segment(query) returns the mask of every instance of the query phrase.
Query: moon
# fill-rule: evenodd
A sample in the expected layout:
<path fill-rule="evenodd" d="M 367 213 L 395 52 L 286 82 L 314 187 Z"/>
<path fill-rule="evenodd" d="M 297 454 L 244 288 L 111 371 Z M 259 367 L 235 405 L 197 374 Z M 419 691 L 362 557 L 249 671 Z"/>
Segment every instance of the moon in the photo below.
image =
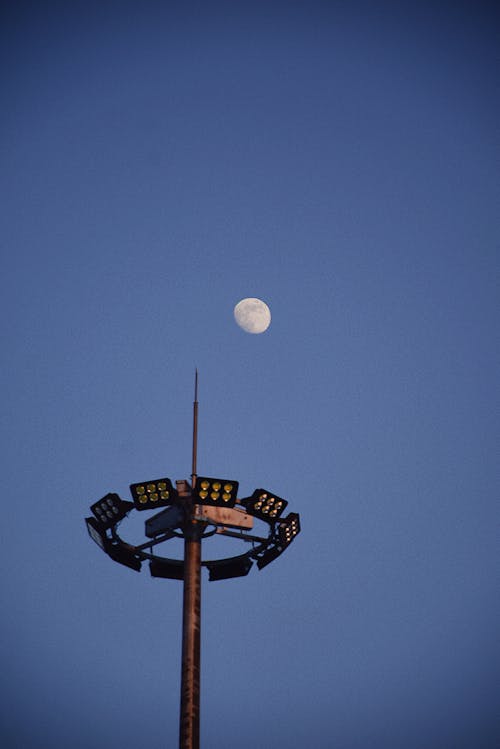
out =
<path fill-rule="evenodd" d="M 245 298 L 237 303 L 234 309 L 234 317 L 236 322 L 245 332 L 253 334 L 259 334 L 265 332 L 269 326 L 271 321 L 271 315 L 270 310 L 266 303 L 257 298 Z"/>

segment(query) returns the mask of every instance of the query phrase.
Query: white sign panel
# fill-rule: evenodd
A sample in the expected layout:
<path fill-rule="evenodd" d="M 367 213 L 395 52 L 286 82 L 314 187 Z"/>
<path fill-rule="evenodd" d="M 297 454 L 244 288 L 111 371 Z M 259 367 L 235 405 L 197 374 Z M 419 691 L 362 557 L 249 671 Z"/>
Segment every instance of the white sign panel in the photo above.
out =
<path fill-rule="evenodd" d="M 217 506 L 213 507 L 202 505 L 195 505 L 195 518 L 198 520 L 205 520 L 212 524 L 238 528 L 253 529 L 253 517 L 245 512 L 235 508 L 228 508 Z"/>

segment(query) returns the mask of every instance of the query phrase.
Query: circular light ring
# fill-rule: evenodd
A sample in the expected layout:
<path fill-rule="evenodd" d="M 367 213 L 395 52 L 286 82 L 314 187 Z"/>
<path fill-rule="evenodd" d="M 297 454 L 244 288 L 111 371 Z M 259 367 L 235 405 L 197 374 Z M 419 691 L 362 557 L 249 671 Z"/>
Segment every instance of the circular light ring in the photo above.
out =
<path fill-rule="evenodd" d="M 258 554 L 264 551 L 270 546 L 272 545 L 270 539 L 256 547 L 240 555 L 216 559 L 212 559 L 202 560 L 200 564 L 203 568 L 213 564 L 228 562 L 235 562 L 242 561 L 246 559 L 250 559 L 254 560 L 258 558 Z M 170 558 L 149 553 L 139 549 L 136 553 L 139 558 L 143 561 L 154 561 L 177 564 L 184 561 L 181 559 Z M 126 544 L 125 548 L 128 548 Z"/>
<path fill-rule="evenodd" d="M 201 561 L 201 567 L 208 567 L 213 564 L 228 562 L 235 562 L 242 561 L 246 559 L 258 560 L 259 556 L 269 548 L 278 543 L 273 530 L 271 528 L 268 538 L 257 544 L 246 552 L 240 555 L 215 559 L 209 559 Z M 117 548 L 121 548 L 130 552 L 134 552 L 136 557 L 142 561 L 156 561 L 168 564 L 178 565 L 182 560 L 161 556 L 136 547 L 124 541 L 118 534 L 115 529 L 112 529 L 112 539 Z M 216 527 L 205 533 L 200 537 L 204 538 L 216 534 Z M 183 538 L 185 534 L 179 533 L 175 533 L 171 537 Z M 243 536 L 241 540 L 245 540 Z"/>
<path fill-rule="evenodd" d="M 298 518 L 285 526 L 281 531 L 286 536 L 286 544 L 280 539 L 280 530 L 285 518 L 277 518 L 278 505 L 287 504 L 286 500 L 279 500 L 275 504 L 275 498 L 264 492 L 266 496 L 265 508 L 267 508 L 265 514 L 260 513 L 257 518 L 269 526 L 268 537 L 261 540 L 251 536 L 247 539 L 243 532 L 240 537 L 242 541 L 254 544 L 251 549 L 240 555 L 216 559 L 202 560 L 201 566 L 208 567 L 226 562 L 232 562 L 236 563 L 249 559 L 257 562 L 262 559 L 266 552 L 276 550 L 278 557 L 301 530 Z M 115 524 L 110 529 L 113 548 L 120 549 L 132 554 L 135 558 L 141 561 L 155 561 L 176 565 L 183 564 L 183 560 L 169 558 L 145 551 L 148 547 L 144 544 L 144 548 L 139 548 L 124 541 L 117 533 Z M 102 513 L 102 521 L 106 523 L 106 515 L 112 515 L 119 512 L 114 502 L 107 499 L 103 504 L 103 508 L 99 507 L 95 508 L 97 512 Z M 150 502 L 153 494 L 158 493 L 150 491 L 150 487 L 159 488 L 159 484 L 149 484 L 147 488 L 148 494 L 144 491 L 138 500 L 142 503 Z M 200 539 L 214 535 L 218 531 L 215 527 L 200 533 Z M 174 537 L 185 538 L 184 532 L 173 532 L 169 537 L 162 539 L 162 543 Z M 216 482 L 222 490 L 232 485 Z M 209 496 L 209 492 L 205 490 L 198 492 L 198 496 Z M 244 499 L 237 502 L 248 512 Z M 204 481 L 208 488 L 214 488 L 214 484 Z M 212 491 L 218 498 L 221 493 Z M 249 501 L 256 497 L 248 497 Z M 258 502 L 252 506 L 257 507 Z"/>

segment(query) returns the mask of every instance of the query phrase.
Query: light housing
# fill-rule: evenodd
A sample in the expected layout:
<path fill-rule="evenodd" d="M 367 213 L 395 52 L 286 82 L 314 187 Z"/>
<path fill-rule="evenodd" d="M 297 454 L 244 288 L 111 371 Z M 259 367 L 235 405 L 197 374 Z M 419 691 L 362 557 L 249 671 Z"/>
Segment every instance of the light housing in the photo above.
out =
<path fill-rule="evenodd" d="M 211 506 L 234 507 L 236 501 L 239 483 L 236 481 L 225 479 L 198 476 L 193 491 L 193 498 L 196 503 Z"/>
<path fill-rule="evenodd" d="M 213 581 L 243 576 L 247 575 L 250 569 L 254 564 L 247 554 L 238 556 L 211 562 L 205 562 L 204 565 L 209 569 L 209 581 Z"/>
<path fill-rule="evenodd" d="M 115 561 L 137 571 L 141 570 L 141 561 L 136 555 L 135 549 L 127 544 L 117 543 L 108 538 L 101 524 L 94 517 L 85 518 L 85 520 L 88 532 L 93 541 L 107 554 Z"/>
<path fill-rule="evenodd" d="M 144 510 L 155 509 L 159 507 L 170 505 L 178 498 L 178 493 L 174 488 L 170 479 L 166 478 L 159 479 L 136 483 L 130 485 L 130 490 L 134 501 L 134 505 L 137 510 Z"/>
<path fill-rule="evenodd" d="M 140 572 L 142 564 L 140 559 L 136 555 L 135 551 L 131 548 L 127 548 L 122 545 L 110 545 L 107 551 L 108 555 L 115 561 L 134 570 Z"/>
<path fill-rule="evenodd" d="M 293 541 L 300 531 L 300 521 L 298 513 L 290 513 L 285 519 L 280 522 L 279 531 L 278 530 L 281 547 L 285 548 Z"/>
<path fill-rule="evenodd" d="M 85 521 L 89 535 L 94 542 L 104 551 L 107 552 L 110 541 L 106 536 L 106 532 L 103 528 L 101 524 L 93 517 L 87 517 Z"/>
<path fill-rule="evenodd" d="M 241 500 L 241 503 L 249 514 L 266 521 L 271 521 L 279 518 L 287 506 L 288 502 L 270 491 L 263 489 L 256 489 L 251 497 Z"/>
<path fill-rule="evenodd" d="M 263 552 L 258 554 L 257 559 L 257 566 L 260 571 L 262 569 L 273 561 L 282 553 L 283 549 L 280 547 L 274 545 L 269 547 Z"/>
<path fill-rule="evenodd" d="M 90 509 L 97 519 L 102 530 L 114 527 L 118 522 L 124 518 L 133 507 L 133 503 L 122 500 L 117 493 L 109 493 L 92 505 Z"/>
<path fill-rule="evenodd" d="M 180 560 L 174 560 L 168 559 L 156 558 L 151 560 L 149 565 L 151 576 L 161 578 L 183 580 L 184 576 L 184 562 Z"/>

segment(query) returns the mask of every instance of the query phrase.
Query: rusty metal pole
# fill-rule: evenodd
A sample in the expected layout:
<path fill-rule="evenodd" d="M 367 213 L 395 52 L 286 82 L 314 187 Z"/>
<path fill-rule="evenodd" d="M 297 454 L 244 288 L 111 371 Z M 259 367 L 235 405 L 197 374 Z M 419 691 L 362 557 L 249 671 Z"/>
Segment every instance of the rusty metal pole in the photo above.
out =
<path fill-rule="evenodd" d="M 201 621 L 201 526 L 194 520 L 192 500 L 188 500 L 189 504 L 186 515 L 184 551 L 183 612 L 181 694 L 179 749 L 199 749 L 200 699 L 200 643 Z M 192 486 L 194 489 L 196 482 L 198 401 L 197 400 L 198 374 L 196 370 L 195 379 L 195 396 L 193 406 L 193 442 L 192 465 Z"/>
<path fill-rule="evenodd" d="M 201 620 L 201 540 L 194 524 L 191 532 L 187 531 L 185 540 L 184 565 L 183 627 L 182 638 L 182 666 L 181 689 L 180 734 L 179 749 L 199 749 L 200 693 L 200 642 Z"/>

